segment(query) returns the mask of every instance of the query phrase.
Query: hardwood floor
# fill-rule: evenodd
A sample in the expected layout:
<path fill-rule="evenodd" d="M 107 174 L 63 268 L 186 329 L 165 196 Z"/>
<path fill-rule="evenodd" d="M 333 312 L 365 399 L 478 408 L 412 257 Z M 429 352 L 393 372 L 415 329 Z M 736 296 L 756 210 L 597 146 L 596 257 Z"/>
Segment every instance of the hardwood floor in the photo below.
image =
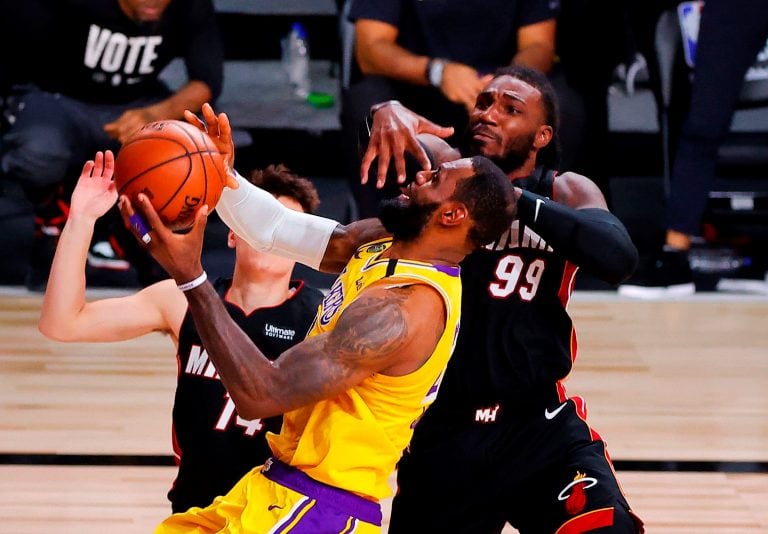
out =
<path fill-rule="evenodd" d="M 704 293 L 685 300 L 654 302 L 622 299 L 611 292 L 577 292 L 570 306 L 578 334 L 579 354 L 575 369 L 567 383 L 569 393 L 587 399 L 591 424 L 605 437 L 625 491 L 635 511 L 645 520 L 648 533 L 724 532 L 729 533 L 768 533 L 768 376 L 768 298 Z M 31 534 L 57 532 L 114 534 L 148 532 L 170 511 L 165 496 L 176 470 L 167 465 L 88 465 L 89 461 L 108 464 L 111 456 L 161 463 L 170 456 L 170 415 L 176 371 L 172 342 L 156 333 L 130 342 L 107 344 L 63 344 L 47 340 L 35 329 L 41 296 L 5 287 L 0 290 L 0 461 L 0 533 Z M 88 295 L 98 297 L 115 293 L 104 289 Z"/>

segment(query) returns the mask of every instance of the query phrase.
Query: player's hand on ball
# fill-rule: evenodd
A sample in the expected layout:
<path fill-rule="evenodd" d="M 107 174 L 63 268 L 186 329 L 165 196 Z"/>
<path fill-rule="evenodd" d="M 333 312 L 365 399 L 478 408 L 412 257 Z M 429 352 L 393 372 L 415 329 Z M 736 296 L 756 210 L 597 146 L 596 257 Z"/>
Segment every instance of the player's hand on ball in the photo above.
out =
<path fill-rule="evenodd" d="M 139 193 L 134 203 L 125 195 L 120 196 L 118 204 L 126 228 L 132 229 L 138 241 L 144 244 L 151 254 L 166 271 L 172 277 L 179 283 L 183 283 L 198 277 L 203 270 L 201 260 L 204 232 L 206 226 L 209 209 L 207 205 L 202 206 L 196 213 L 193 225 L 189 231 L 183 234 L 175 233 L 164 224 L 146 195 Z M 135 222 L 138 215 L 148 224 L 147 233 L 150 239 L 145 239 L 136 231 Z"/>
<path fill-rule="evenodd" d="M 185 110 L 184 115 L 185 120 L 208 134 L 215 144 L 219 152 L 223 157 L 227 173 L 227 187 L 234 189 L 238 187 L 238 183 L 234 176 L 234 171 L 235 149 L 232 137 L 232 132 L 228 117 L 225 113 L 216 114 L 209 103 L 205 103 L 202 107 L 203 122 L 195 114 L 188 110 Z"/>

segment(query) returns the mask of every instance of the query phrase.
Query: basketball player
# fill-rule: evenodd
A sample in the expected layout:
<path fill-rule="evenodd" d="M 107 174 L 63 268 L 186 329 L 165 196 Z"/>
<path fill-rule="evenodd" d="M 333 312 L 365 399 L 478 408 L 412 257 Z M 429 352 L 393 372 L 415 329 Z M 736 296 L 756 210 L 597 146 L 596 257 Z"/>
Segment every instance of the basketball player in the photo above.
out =
<path fill-rule="evenodd" d="M 40 332 L 53 339 L 70 342 L 103 342 L 130 339 L 155 331 L 166 333 L 176 345 L 179 370 L 173 412 L 173 445 L 178 467 L 177 477 L 168 495 L 174 513 L 210 503 L 215 496 L 225 494 L 245 472 L 264 462 L 270 453 L 265 437 L 266 432 L 280 430 L 281 416 L 247 420 L 238 415 L 233 403 L 220 381 L 196 330 L 183 294 L 172 280 L 160 281 L 132 295 L 86 302 L 86 254 L 95 222 L 115 204 L 117 196 L 112 178 L 114 162 L 112 152 L 97 152 L 95 159 L 86 163 L 72 196 L 71 211 L 57 248 L 39 322 Z M 229 315 L 271 360 L 305 337 L 322 297 L 321 292 L 291 278 L 294 261 L 255 251 L 230 230 L 227 237 L 228 245 L 236 250 L 234 272 L 231 279 L 219 279 L 215 285 L 216 294 Z M 300 212 L 312 212 L 320 202 L 317 193 L 310 181 L 294 175 L 280 165 L 251 174 L 251 180 L 274 196 L 281 205 Z"/>
<path fill-rule="evenodd" d="M 413 426 L 432 402 L 453 347 L 459 323 L 461 287 L 458 262 L 510 225 L 516 206 L 507 177 L 489 160 L 480 156 L 448 162 L 435 171 L 424 171 L 426 181 L 420 186 L 412 185 L 382 207 L 381 221 L 394 237 L 371 242 L 350 253 L 347 265 L 324 299 L 307 338 L 273 361 L 268 361 L 225 312 L 201 266 L 200 257 L 207 207 L 201 208 L 191 231 L 184 235 L 173 234 L 162 223 L 146 197 L 139 194 L 136 206 L 151 224 L 149 250 L 183 288 L 204 343 L 241 415 L 252 418 L 285 413 L 281 433 L 267 435 L 274 457 L 244 477 L 227 495 L 217 498 L 210 506 L 170 516 L 155 532 L 268 532 L 285 531 L 323 533 L 379 532 L 381 523 L 380 499 L 390 494 L 388 479 L 411 436 Z M 276 232 L 301 232 L 285 209 L 262 191 L 239 178 L 239 187 L 226 191 L 231 206 L 252 233 L 278 220 Z M 119 203 L 127 225 L 134 208 L 125 196 Z M 298 245 L 314 249 L 311 235 L 303 234 Z M 328 227 L 332 221 L 317 218 L 319 224 Z"/>
<path fill-rule="evenodd" d="M 415 431 L 410 449 L 398 466 L 398 493 L 393 501 L 390 534 L 426 531 L 479 534 L 500 532 L 507 521 L 520 532 L 643 532 L 642 522 L 634 515 L 621 491 L 603 440 L 587 423 L 585 400 L 567 395 L 564 384 L 576 357 L 577 340 L 567 308 L 579 267 L 614 285 L 633 274 L 638 254 L 622 223 L 609 212 L 600 189 L 587 177 L 570 172 L 556 173 L 558 118 L 557 98 L 547 79 L 536 71 L 513 66 L 502 68 L 478 96 L 461 151 L 466 154 L 484 154 L 500 165 L 518 189 L 518 221 L 491 246 L 470 255 L 461 263 L 464 289 L 462 329 L 438 399 Z M 368 164 L 384 153 L 377 175 L 380 181 L 384 176 L 390 155 L 402 157 L 394 147 L 407 145 L 420 152 L 415 140 L 421 130 L 443 135 L 443 130 L 398 104 L 385 104 L 374 112 L 370 143 L 360 175 L 368 177 Z"/>
<path fill-rule="evenodd" d="M 612 532 L 640 532 L 643 527 L 623 496 L 604 443 L 597 432 L 586 424 L 586 405 L 580 397 L 567 397 L 564 384 L 576 357 L 576 336 L 567 309 L 578 266 L 615 285 L 633 273 L 638 253 L 622 223 L 609 212 L 600 189 L 587 177 L 570 172 L 556 174 L 558 114 L 556 95 L 546 77 L 534 70 L 513 66 L 500 69 L 479 96 L 472 114 L 463 153 L 489 156 L 503 168 L 516 188 L 518 220 L 489 246 L 471 253 L 461 264 L 464 291 L 462 328 L 437 401 L 417 426 L 408 452 L 398 465 L 398 483 L 389 532 L 499 533 L 507 521 L 521 532 L 557 532 L 564 524 L 578 533 L 602 527 Z M 404 146 L 417 153 L 424 167 L 432 166 L 429 156 L 454 159 L 457 153 L 431 146 L 424 152 L 421 131 L 445 137 L 452 130 L 439 127 L 395 102 L 374 106 L 371 140 L 360 174 L 367 179 L 370 162 L 379 157 L 378 180 L 384 181 L 391 156 L 399 156 L 397 175 L 405 178 Z M 318 245 L 297 253 L 278 239 L 269 247 L 320 270 L 333 271 L 343 253 L 371 221 L 326 230 L 330 237 L 319 228 L 312 242 Z M 202 111 L 211 134 L 219 140 L 221 150 L 230 150 L 228 122 L 205 104 Z M 230 196 L 216 210 L 226 219 Z M 257 247 L 253 235 L 241 234 Z"/>

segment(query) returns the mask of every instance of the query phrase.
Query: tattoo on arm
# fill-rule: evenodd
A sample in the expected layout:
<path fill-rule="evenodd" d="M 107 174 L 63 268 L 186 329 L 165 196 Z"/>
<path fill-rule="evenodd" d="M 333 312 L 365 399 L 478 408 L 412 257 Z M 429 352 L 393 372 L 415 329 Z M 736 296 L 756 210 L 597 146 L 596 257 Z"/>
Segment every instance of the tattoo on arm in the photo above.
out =
<path fill-rule="evenodd" d="M 413 285 L 405 287 L 388 289 L 385 296 L 380 292 L 362 296 L 344 312 L 329 340 L 329 349 L 338 353 L 340 360 L 350 362 L 364 362 L 375 367 L 375 362 L 385 361 L 398 352 L 409 333 L 403 305 L 414 290 Z"/>
<path fill-rule="evenodd" d="M 422 304 L 438 302 L 433 289 L 428 289 L 430 300 L 425 300 L 424 285 L 366 289 L 358 299 L 345 309 L 333 330 L 304 340 L 284 353 L 274 362 L 268 360 L 231 318 L 210 284 L 206 283 L 186 294 L 200 336 L 241 417 L 252 419 L 274 415 L 334 396 L 359 383 L 372 374 L 405 364 L 406 370 L 422 364 L 441 335 L 444 322 L 430 320 L 428 324 L 413 313 L 418 309 L 420 315 L 435 317 L 432 309 L 425 310 Z M 415 320 L 420 326 L 412 326 Z"/>
<path fill-rule="evenodd" d="M 412 286 L 365 292 L 345 310 L 332 331 L 308 339 L 286 352 L 278 361 L 280 369 L 288 374 L 280 397 L 293 406 L 305 405 L 340 393 L 359 383 L 370 375 L 383 370 L 407 357 L 412 356 L 411 352 L 404 350 L 412 344 L 415 333 L 408 323 L 408 317 L 404 305 L 415 290 Z"/>

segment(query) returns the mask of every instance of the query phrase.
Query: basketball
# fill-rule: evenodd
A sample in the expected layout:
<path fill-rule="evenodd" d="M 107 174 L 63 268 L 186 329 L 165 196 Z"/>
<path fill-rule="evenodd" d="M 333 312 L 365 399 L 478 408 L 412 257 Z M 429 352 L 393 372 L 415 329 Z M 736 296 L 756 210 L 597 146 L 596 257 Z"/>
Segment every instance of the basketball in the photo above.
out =
<path fill-rule="evenodd" d="M 211 211 L 218 201 L 226 181 L 226 173 L 223 159 L 209 135 L 186 122 L 178 120 L 163 120 L 146 124 L 123 144 L 116 157 L 114 180 L 119 194 L 124 194 L 134 201 L 139 193 L 145 193 L 165 225 L 175 231 L 188 229 L 193 223 L 196 211 L 206 203 Z"/>

